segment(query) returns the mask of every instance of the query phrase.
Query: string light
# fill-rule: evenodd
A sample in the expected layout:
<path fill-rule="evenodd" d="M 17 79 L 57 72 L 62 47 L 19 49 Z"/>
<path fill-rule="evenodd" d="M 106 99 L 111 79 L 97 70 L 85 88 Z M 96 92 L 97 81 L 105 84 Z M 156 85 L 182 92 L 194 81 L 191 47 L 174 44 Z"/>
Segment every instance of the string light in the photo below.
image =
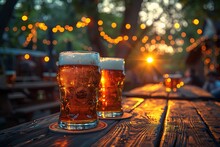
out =
<path fill-rule="evenodd" d="M 170 43 L 170 45 L 175 45 L 175 41 L 173 40 L 171 40 Z"/>
<path fill-rule="evenodd" d="M 116 28 L 117 26 L 117 25 L 114 21 L 111 25 L 112 28 Z"/>
<path fill-rule="evenodd" d="M 168 39 L 171 40 L 173 39 L 172 35 L 168 35 Z"/>
<path fill-rule="evenodd" d="M 22 21 L 27 21 L 28 20 L 28 16 L 24 15 L 21 17 Z"/>
<path fill-rule="evenodd" d="M 99 20 L 98 23 L 99 26 L 103 25 L 103 21 L 101 20 Z"/>
<path fill-rule="evenodd" d="M 160 41 L 161 44 L 165 44 L 165 41 L 163 40 Z"/>
<path fill-rule="evenodd" d="M 32 23 L 31 25 L 30 23 L 28 26 L 28 29 L 32 29 L 33 27 Z"/>
<path fill-rule="evenodd" d="M 91 20 L 90 18 L 86 18 L 85 23 L 88 24 L 92 21 Z"/>
<path fill-rule="evenodd" d="M 103 32 L 102 30 L 100 33 L 100 36 L 104 36 L 105 34 L 104 30 Z"/>
<path fill-rule="evenodd" d="M 140 26 L 140 30 L 141 28 L 142 30 L 146 28 L 146 25 L 145 24 L 141 24 Z"/>
<path fill-rule="evenodd" d="M 156 40 L 158 41 L 162 39 L 161 38 L 160 36 L 156 36 Z"/>
<path fill-rule="evenodd" d="M 100 32 L 103 31 L 103 27 L 98 27 L 98 29 Z"/>
<path fill-rule="evenodd" d="M 17 27 L 13 27 L 13 31 L 15 32 L 19 29 Z"/>
<path fill-rule="evenodd" d="M 143 52 L 145 51 L 145 47 L 140 47 L 140 51 Z"/>
<path fill-rule="evenodd" d="M 137 36 L 132 36 L 132 40 L 135 41 L 137 40 Z"/>
<path fill-rule="evenodd" d="M 45 56 L 44 59 L 45 62 L 49 62 L 50 58 L 47 56 Z"/>
<path fill-rule="evenodd" d="M 199 24 L 199 20 L 198 19 L 194 19 L 193 22 L 193 24 L 198 25 Z"/>
<path fill-rule="evenodd" d="M 185 38 L 186 37 L 186 33 L 184 32 L 182 32 L 181 35 L 181 37 Z"/>
<path fill-rule="evenodd" d="M 57 45 L 58 41 L 57 43 L 57 40 L 53 40 L 52 43 L 53 45 Z"/>
<path fill-rule="evenodd" d="M 151 44 L 156 44 L 156 40 L 154 39 L 152 39 L 151 42 Z"/>
<path fill-rule="evenodd" d="M 30 59 L 30 55 L 29 54 L 25 54 L 24 57 L 26 60 Z"/>
<path fill-rule="evenodd" d="M 39 30 L 45 31 L 49 28 L 48 27 L 45 23 L 41 22 L 37 22 L 34 24 L 29 24 L 26 26 L 21 26 L 20 30 L 25 31 L 27 28 L 33 31 L 35 30 L 35 32 L 32 32 L 27 36 L 26 40 L 23 45 L 25 46 L 29 45 L 28 44 L 31 40 L 35 43 L 37 42 L 36 33 L 36 29 L 41 29 Z M 125 35 L 126 36 L 118 36 L 114 38 L 110 37 L 109 35 L 105 33 L 103 27 L 102 28 L 103 22 L 103 20 L 99 20 L 97 23 L 99 27 L 98 28 L 101 37 L 110 44 L 117 44 L 122 41 L 124 40 L 125 41 L 129 40 L 129 36 Z M 59 32 L 62 33 L 65 31 L 73 31 L 74 29 L 74 27 L 69 25 L 62 26 L 60 25 L 56 25 L 56 26 L 52 28 L 52 32 L 55 33 Z M 83 17 L 79 20 L 81 21 L 76 22 L 76 28 L 82 28 L 87 26 L 91 21 L 91 19 L 86 17 Z M 161 36 L 157 35 L 154 39 L 151 39 L 151 44 L 156 44 L 157 42 L 162 44 L 166 44 L 167 43 L 163 40 L 161 40 Z M 174 46 L 175 42 L 172 35 L 168 35 L 168 39 L 170 40 L 170 44 Z M 138 38 L 145 44 L 148 40 L 148 36 L 144 36 L 143 38 Z M 28 20 L 28 16 L 27 15 L 23 15 L 21 19 L 24 21 L 26 21 Z M 117 23 L 114 22 L 110 24 L 112 28 L 116 28 L 117 27 Z M 142 29 L 142 30 L 146 28 L 146 24 L 142 23 L 141 25 L 140 23 L 140 29 Z M 199 24 L 199 20 L 198 19 L 194 19 L 193 22 L 193 24 L 197 25 Z M 174 26 L 174 28 L 178 29 L 180 28 L 180 24 L 179 23 L 175 23 Z M 132 41 L 136 41 L 138 39 L 137 36 L 132 36 L 131 39 Z M 186 33 L 182 31 L 181 35 L 182 39 L 186 37 Z M 201 35 L 202 33 L 202 29 L 197 29 L 197 34 Z M 125 27 L 127 29 L 131 29 L 131 24 L 126 24 Z M 13 27 L 12 29 L 14 32 L 18 31 L 18 28 L 17 27 Z M 51 43 L 48 41 L 43 40 L 43 43 L 47 45 Z M 190 42 L 194 44 L 195 40 L 194 38 L 190 38 Z M 58 42 L 56 41 L 54 41 L 52 42 L 55 46 Z M 5 31 L 9 31 L 9 27 L 7 27 L 6 26 Z M 35 25 L 35 29 L 33 30 L 33 29 Z M 144 50 L 142 47 L 142 51 Z M 108 47 L 111 48 L 113 47 Z"/>
<path fill-rule="evenodd" d="M 195 39 L 194 38 L 190 38 L 190 43 L 194 43 L 195 41 Z"/>
<path fill-rule="evenodd" d="M 26 26 L 22 26 L 21 29 L 23 31 L 27 30 L 26 29 Z"/>
<path fill-rule="evenodd" d="M 52 32 L 55 33 L 57 32 L 57 28 L 52 28 Z"/>
<path fill-rule="evenodd" d="M 126 42 L 129 38 L 126 34 L 123 38 Z"/>
<path fill-rule="evenodd" d="M 175 23 L 174 26 L 175 29 L 179 29 L 180 28 L 180 24 L 179 23 Z"/>
<path fill-rule="evenodd" d="M 202 34 L 202 30 L 201 29 L 197 29 L 197 34 L 201 35 Z"/>
<path fill-rule="evenodd" d="M 206 50 L 206 46 L 204 45 L 201 46 L 202 51 L 205 51 Z"/>
<path fill-rule="evenodd" d="M 142 39 L 142 43 L 146 43 L 148 40 L 148 36 L 144 36 Z"/>
<path fill-rule="evenodd" d="M 130 29 L 131 27 L 131 25 L 130 24 L 126 24 L 125 27 L 126 29 Z"/>

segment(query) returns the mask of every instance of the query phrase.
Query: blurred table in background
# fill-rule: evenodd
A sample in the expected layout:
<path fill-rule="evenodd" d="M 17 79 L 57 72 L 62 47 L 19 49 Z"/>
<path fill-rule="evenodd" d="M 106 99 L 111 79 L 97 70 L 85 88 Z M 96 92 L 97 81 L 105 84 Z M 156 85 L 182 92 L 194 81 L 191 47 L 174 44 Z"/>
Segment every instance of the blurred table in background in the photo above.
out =
<path fill-rule="evenodd" d="M 206 100 L 205 99 L 209 100 L 213 99 L 217 100 L 219 99 L 214 98 L 211 94 L 199 87 L 191 85 L 185 85 L 177 90 L 176 92 L 166 92 L 166 90 L 163 84 L 146 84 L 146 85 L 139 87 L 133 89 L 129 91 L 123 92 L 123 95 L 127 97 L 133 97 L 152 98 L 157 98 L 176 99 L 184 99 L 189 100 L 189 99 L 193 100 L 200 99 Z"/>
<path fill-rule="evenodd" d="M 3 85 L 0 86 L 0 112 L 1 116 L 6 118 L 6 122 L 8 117 L 9 119 L 18 117 L 22 115 L 23 119 L 30 120 L 33 113 L 39 110 L 47 110 L 51 108 L 59 108 L 58 95 L 59 95 L 57 82 L 49 81 L 38 81 L 33 80 L 35 81 L 29 81 L 17 82 L 13 84 L 9 84 Z"/>

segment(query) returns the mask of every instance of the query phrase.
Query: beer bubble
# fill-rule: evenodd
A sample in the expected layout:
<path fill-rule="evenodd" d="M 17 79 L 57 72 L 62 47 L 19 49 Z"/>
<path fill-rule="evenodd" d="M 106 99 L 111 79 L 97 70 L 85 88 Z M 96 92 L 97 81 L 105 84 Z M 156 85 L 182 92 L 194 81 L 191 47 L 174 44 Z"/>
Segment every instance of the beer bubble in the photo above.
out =
<path fill-rule="evenodd" d="M 88 118 L 92 118 L 92 116 L 91 115 L 87 115 Z"/>
<path fill-rule="evenodd" d="M 69 117 L 73 119 L 77 119 L 79 115 L 80 114 L 69 114 Z"/>

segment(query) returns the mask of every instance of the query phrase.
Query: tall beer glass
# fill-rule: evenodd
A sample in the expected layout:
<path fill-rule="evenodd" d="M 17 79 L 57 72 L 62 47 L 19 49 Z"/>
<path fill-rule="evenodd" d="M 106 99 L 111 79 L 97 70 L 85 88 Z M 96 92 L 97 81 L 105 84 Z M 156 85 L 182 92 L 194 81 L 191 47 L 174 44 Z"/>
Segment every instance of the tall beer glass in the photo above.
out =
<path fill-rule="evenodd" d="M 75 52 L 67 51 L 65 52 L 61 52 L 59 56 L 58 67 L 58 71 L 57 78 L 59 86 L 60 94 L 60 102 L 61 100 L 60 109 L 60 114 L 58 123 L 60 128 L 71 130 L 80 130 L 93 128 L 97 126 L 98 122 L 97 111 L 96 112 L 97 107 L 98 93 L 98 89 L 101 76 L 99 66 L 100 59 L 99 58 L 99 53 L 93 52 Z"/>
<path fill-rule="evenodd" d="M 124 67 L 124 59 L 120 58 L 101 58 L 100 61 L 101 75 L 101 79 L 99 89 L 99 99 L 97 108 L 97 112 L 99 116 L 104 118 L 122 116 L 123 112 L 121 103 L 122 99 L 122 92 L 124 81 L 125 76 Z"/>

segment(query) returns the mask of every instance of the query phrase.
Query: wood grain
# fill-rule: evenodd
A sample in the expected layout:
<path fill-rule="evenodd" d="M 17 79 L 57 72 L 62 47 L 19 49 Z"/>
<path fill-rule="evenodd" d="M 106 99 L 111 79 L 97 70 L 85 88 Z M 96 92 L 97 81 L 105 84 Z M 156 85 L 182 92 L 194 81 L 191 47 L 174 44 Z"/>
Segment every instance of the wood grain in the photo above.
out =
<path fill-rule="evenodd" d="M 168 105 L 168 109 L 166 119 L 165 127 L 163 135 L 160 146 L 216 146 L 215 140 L 210 135 L 207 131 L 208 129 L 198 114 L 195 108 L 192 104 L 191 102 L 187 101 L 169 100 Z"/>
<path fill-rule="evenodd" d="M 108 127 L 102 131 L 90 133 L 82 134 L 71 134 L 56 133 L 49 131 L 48 127 L 51 123 L 59 121 L 58 120 L 59 113 L 57 113 L 52 115 L 39 119 L 23 124 L 17 126 L 12 128 L 7 129 L 0 131 L 0 142 L 1 146 L 80 146 L 90 146 L 96 142 L 113 128 L 119 121 L 113 120 L 104 121 L 108 124 Z M 142 101 L 143 103 L 143 99 L 137 98 L 125 98 L 127 99 L 123 99 L 123 107 L 126 107 L 126 111 L 129 112 L 136 108 Z"/>
<path fill-rule="evenodd" d="M 124 112 L 130 112 L 135 108 L 139 106 L 144 100 L 143 98 L 137 98 L 131 97 L 133 98 L 123 98 L 122 101 L 122 107 Z"/>
<path fill-rule="evenodd" d="M 218 144 L 220 147 L 220 102 L 206 101 L 208 102 L 196 101 L 198 102 L 194 102 L 193 104 L 197 110 L 198 113 L 202 118 L 204 122 L 207 126 L 210 131 L 211 132 L 207 132 L 212 136 L 212 134 Z"/>
<path fill-rule="evenodd" d="M 98 146 L 157 146 L 161 136 L 160 135 L 163 128 L 163 121 L 165 117 L 167 105 L 167 100 L 159 99 L 158 100 L 152 99 L 147 99 L 137 108 L 132 111 L 133 115 L 133 117 L 129 120 L 130 119 L 120 121 L 115 127 L 111 129 L 112 130 L 92 146 Z"/>

